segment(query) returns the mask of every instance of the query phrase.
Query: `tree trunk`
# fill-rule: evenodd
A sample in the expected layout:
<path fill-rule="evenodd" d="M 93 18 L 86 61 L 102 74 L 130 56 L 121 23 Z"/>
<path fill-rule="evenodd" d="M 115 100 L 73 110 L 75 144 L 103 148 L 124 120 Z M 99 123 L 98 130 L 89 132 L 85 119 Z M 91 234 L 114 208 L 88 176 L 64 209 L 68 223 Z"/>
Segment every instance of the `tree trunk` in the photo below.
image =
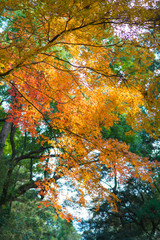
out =
<path fill-rule="evenodd" d="M 2 155 L 5 144 L 6 139 L 11 129 L 11 127 L 12 123 L 10 122 L 5 121 L 3 125 L 2 129 L 0 133 L 0 158 L 1 156 Z"/>

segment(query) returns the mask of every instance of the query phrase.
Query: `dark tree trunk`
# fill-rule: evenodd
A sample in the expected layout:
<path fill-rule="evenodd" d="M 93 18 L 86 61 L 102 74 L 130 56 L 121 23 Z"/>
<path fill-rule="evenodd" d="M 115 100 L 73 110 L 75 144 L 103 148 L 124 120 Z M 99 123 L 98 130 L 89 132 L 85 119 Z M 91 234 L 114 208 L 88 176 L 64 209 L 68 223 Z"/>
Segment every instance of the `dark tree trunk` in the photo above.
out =
<path fill-rule="evenodd" d="M 0 133 L 0 158 L 1 156 L 2 155 L 5 144 L 6 139 L 11 129 L 12 123 L 10 122 L 5 121 L 3 125 L 2 129 Z"/>

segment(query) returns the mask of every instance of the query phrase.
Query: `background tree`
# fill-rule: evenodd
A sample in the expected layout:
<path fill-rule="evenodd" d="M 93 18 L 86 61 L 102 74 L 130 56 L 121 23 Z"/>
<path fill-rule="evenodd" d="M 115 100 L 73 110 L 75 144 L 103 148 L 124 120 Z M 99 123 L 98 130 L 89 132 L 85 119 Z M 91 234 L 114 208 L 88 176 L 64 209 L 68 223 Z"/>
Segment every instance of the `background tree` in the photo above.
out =
<path fill-rule="evenodd" d="M 129 240 L 136 239 L 140 239 L 144 238 L 149 240 L 152 239 L 158 239 L 160 235 L 160 207 L 159 196 L 160 192 L 159 185 L 159 169 L 156 170 L 155 182 L 152 186 L 138 179 L 133 178 L 128 181 L 125 185 L 120 184 L 115 177 L 115 182 L 111 181 L 109 169 L 103 168 L 102 175 L 102 182 L 106 185 L 110 185 L 110 188 L 115 192 L 117 196 L 121 201 L 117 203 L 119 212 L 113 212 L 111 208 L 108 203 L 103 201 L 98 211 L 93 211 L 96 209 L 91 209 L 92 217 L 88 220 L 82 221 L 81 228 L 83 232 L 82 237 L 84 239 L 115 239 L 124 239 Z M 130 144 L 130 150 L 141 155 L 145 156 L 149 156 L 150 161 L 154 161 L 154 158 L 159 159 L 159 150 L 154 150 L 158 147 L 155 147 L 157 142 L 148 135 L 144 130 L 141 132 L 137 132 L 131 136 L 131 135 L 126 134 L 130 128 L 126 123 L 125 118 L 121 115 L 121 122 L 113 126 L 109 131 L 103 130 L 103 137 L 108 138 L 117 138 Z"/>
<path fill-rule="evenodd" d="M 37 193 L 33 190 L 25 194 L 20 198 L 12 203 L 12 206 L 10 214 L 7 213 L 7 208 L 5 214 L 1 215 L 1 228 L 0 226 L 1 238 L 2 240 L 9 239 L 36 239 L 34 240 L 40 239 L 61 240 L 65 239 L 66 240 L 76 240 L 80 239 L 80 235 L 76 231 L 72 225 L 72 223 L 60 218 L 57 215 L 51 207 L 47 208 L 38 208 L 39 204 L 39 201 L 37 197 Z"/>

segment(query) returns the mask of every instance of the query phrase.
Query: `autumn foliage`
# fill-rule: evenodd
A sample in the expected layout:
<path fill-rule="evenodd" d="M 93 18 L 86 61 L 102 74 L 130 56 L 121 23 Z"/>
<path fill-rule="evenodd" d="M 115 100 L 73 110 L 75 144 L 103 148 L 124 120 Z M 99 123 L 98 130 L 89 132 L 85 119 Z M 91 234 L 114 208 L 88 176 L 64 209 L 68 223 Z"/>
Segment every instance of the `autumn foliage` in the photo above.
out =
<path fill-rule="evenodd" d="M 144 1 L 144 5 L 137 1 L 132 6 L 130 1 L 59 1 L 25 1 L 21 3 L 17 1 L 1 1 L 0 5 L 1 9 L 2 20 L 7 22 L 1 34 L 0 51 L 0 69 L 1 83 L 9 86 L 12 99 L 8 113 L 8 119 L 21 129 L 22 133 L 26 131 L 37 137 L 37 141 L 41 141 L 42 145 L 46 142 L 54 149 L 58 150 L 56 156 L 58 161 L 53 161 L 46 169 L 49 173 L 54 172 L 55 177 L 47 178 L 37 183 L 41 196 L 47 196 L 44 204 L 54 206 L 61 215 L 70 217 L 58 202 L 59 189 L 55 179 L 63 177 L 71 181 L 78 190 L 80 195 L 77 202 L 85 206 L 85 194 L 89 194 L 92 199 L 96 201 L 97 205 L 105 199 L 117 210 L 116 203 L 117 199 L 114 191 L 107 190 L 101 182 L 101 170 L 104 165 L 109 171 L 109 176 L 124 184 L 130 177 L 138 177 L 145 181 L 152 182 L 152 169 L 156 163 L 150 163 L 147 159 L 130 152 L 127 144 L 114 139 L 102 139 L 102 127 L 108 129 L 120 121 L 119 115 L 125 115 L 127 123 L 134 130 L 127 134 L 132 134 L 143 129 L 154 137 L 158 137 L 159 121 L 159 87 L 157 74 L 149 69 L 155 58 L 155 52 L 159 46 L 155 39 L 158 27 L 158 10 L 154 1 Z M 133 36 L 119 38 L 114 31 L 117 25 L 123 28 L 126 23 L 130 25 Z M 146 30 L 139 36 L 134 33 L 134 26 L 137 31 L 153 29 L 154 33 L 150 36 Z M 47 152 L 41 159 L 42 166 L 46 158 L 50 157 Z M 42 131 L 48 128 L 52 134 L 47 136 Z M 99 157 L 94 159 L 94 150 L 99 150 Z"/>

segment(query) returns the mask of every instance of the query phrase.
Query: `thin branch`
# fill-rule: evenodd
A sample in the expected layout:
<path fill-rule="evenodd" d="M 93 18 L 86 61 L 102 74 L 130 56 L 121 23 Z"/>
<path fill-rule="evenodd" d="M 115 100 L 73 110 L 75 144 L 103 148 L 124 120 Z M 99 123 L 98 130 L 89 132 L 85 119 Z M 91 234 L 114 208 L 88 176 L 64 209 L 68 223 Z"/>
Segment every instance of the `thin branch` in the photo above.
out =
<path fill-rule="evenodd" d="M 115 74 L 108 75 L 104 73 L 99 70 L 97 70 L 93 68 L 88 66 L 84 66 L 76 65 L 67 60 L 62 59 L 56 56 L 46 53 L 41 53 L 48 56 L 52 56 L 52 57 L 56 58 L 56 59 L 69 64 L 71 66 L 78 69 L 87 69 L 92 71 L 100 75 L 111 78 L 112 77 L 116 77 L 118 78 L 119 76 Z M 46 64 L 48 64 L 47 62 Z"/>
<path fill-rule="evenodd" d="M 114 44 L 104 45 L 99 45 L 87 44 L 83 43 L 85 44 L 81 43 L 77 43 L 65 42 L 58 42 L 53 45 L 56 45 L 62 44 L 65 45 L 82 46 L 88 47 L 99 48 L 106 48 L 114 46 L 121 47 L 125 44 L 125 40 L 124 42 L 120 41 Z M 119 45 L 120 44 L 122 45 Z"/>
<path fill-rule="evenodd" d="M 15 146 L 14 137 L 16 129 L 16 128 L 12 122 L 10 137 L 10 141 L 12 149 L 12 161 L 15 157 L 16 153 Z"/>
<path fill-rule="evenodd" d="M 25 159 L 33 158 L 37 158 L 40 156 L 38 155 L 34 155 L 40 153 L 41 153 L 48 149 L 53 148 L 50 146 L 46 147 L 42 147 L 39 149 L 38 150 L 34 150 L 26 154 L 19 156 L 21 157 L 16 157 L 15 160 L 15 164 L 16 166 L 18 162 Z"/>
<path fill-rule="evenodd" d="M 27 133 L 25 131 L 24 142 L 23 149 L 21 153 L 21 157 L 23 155 L 26 148 L 27 135 Z"/>

